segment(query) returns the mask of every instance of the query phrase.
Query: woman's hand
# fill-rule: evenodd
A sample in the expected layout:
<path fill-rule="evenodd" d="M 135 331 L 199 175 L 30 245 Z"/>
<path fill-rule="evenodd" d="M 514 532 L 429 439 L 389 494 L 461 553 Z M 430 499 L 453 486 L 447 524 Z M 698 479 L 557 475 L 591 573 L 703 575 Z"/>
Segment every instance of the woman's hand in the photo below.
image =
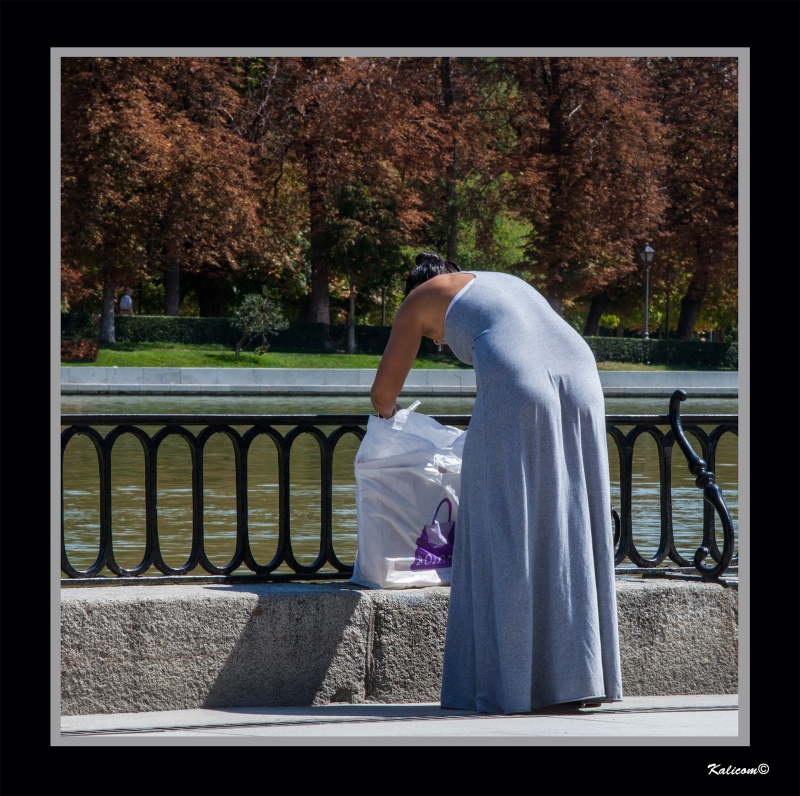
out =
<path fill-rule="evenodd" d="M 389 414 L 385 414 L 381 413 L 378 409 L 378 416 L 384 419 L 389 419 L 395 415 L 398 410 L 402 410 L 404 408 L 399 403 L 395 403 L 394 407 Z"/>

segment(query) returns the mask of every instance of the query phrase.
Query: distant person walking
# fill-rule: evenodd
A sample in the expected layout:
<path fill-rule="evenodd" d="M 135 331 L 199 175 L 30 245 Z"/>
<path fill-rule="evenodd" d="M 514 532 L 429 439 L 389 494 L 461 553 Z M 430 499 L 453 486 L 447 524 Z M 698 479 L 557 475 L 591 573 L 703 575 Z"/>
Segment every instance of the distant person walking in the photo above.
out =
<path fill-rule="evenodd" d="M 132 296 L 133 292 L 131 288 L 127 288 L 119 300 L 119 310 L 121 315 L 134 315 Z"/>

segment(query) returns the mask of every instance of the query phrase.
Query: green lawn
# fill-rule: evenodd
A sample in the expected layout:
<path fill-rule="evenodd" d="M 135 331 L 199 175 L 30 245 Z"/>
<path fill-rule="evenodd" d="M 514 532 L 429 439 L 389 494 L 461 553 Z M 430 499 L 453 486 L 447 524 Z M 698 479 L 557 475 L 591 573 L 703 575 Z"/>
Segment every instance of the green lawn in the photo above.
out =
<path fill-rule="evenodd" d="M 267 368 L 377 368 L 381 355 L 332 353 L 290 353 L 270 352 L 261 355 L 243 350 L 238 357 L 231 348 L 221 345 L 207 345 L 140 343 L 136 344 L 118 344 L 101 348 L 96 361 L 64 363 L 71 366 L 120 367 L 147 367 L 220 368 L 224 367 Z M 433 355 L 415 360 L 414 368 L 454 369 L 466 366 L 451 357 Z"/>
<path fill-rule="evenodd" d="M 147 343 L 129 344 L 122 343 L 101 348 L 96 362 L 83 362 L 63 363 L 70 366 L 131 367 L 201 367 L 324 368 L 376 368 L 380 360 L 380 355 L 332 353 L 290 353 L 270 352 L 260 355 L 245 350 L 237 357 L 232 349 L 222 345 L 204 345 Z M 714 370 L 714 368 L 638 364 L 614 362 L 598 362 L 598 370 L 629 371 L 692 370 Z M 415 360 L 414 368 L 452 369 L 467 367 L 453 357 L 441 355 L 431 355 Z"/>

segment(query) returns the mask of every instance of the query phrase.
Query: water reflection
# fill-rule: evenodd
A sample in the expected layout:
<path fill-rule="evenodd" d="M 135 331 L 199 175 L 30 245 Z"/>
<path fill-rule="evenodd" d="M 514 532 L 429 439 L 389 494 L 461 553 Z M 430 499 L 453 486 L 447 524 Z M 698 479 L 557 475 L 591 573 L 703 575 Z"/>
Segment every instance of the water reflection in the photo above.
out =
<path fill-rule="evenodd" d="M 63 413 L 310 414 L 365 414 L 373 411 L 368 397 L 173 397 L 63 396 Z M 78 569 L 86 569 L 97 557 L 99 541 L 99 482 L 97 456 L 89 439 L 75 436 L 67 447 L 63 472 L 65 536 L 69 558 Z M 169 566 L 182 566 L 190 556 L 192 531 L 191 460 L 187 443 L 175 436 L 163 441 L 158 454 L 158 521 L 162 555 Z M 115 552 L 122 566 L 133 567 L 141 560 L 144 545 L 144 473 L 141 445 L 130 435 L 124 435 L 115 444 L 112 460 L 112 504 Z M 205 541 L 211 562 L 219 566 L 229 562 L 235 548 L 236 519 L 235 478 L 232 443 L 219 433 L 209 440 L 204 456 Z M 320 465 L 318 445 L 309 434 L 296 439 L 291 452 L 291 528 L 293 549 L 301 564 L 311 563 L 319 553 L 320 515 Z M 263 434 L 252 443 L 248 459 L 248 513 L 251 544 L 257 563 L 266 564 L 275 556 L 278 534 L 278 468 L 274 443 Z M 636 441 L 633 478 L 633 533 L 638 550 L 647 558 L 657 551 L 660 534 L 660 482 L 655 442 L 645 433 Z M 348 433 L 336 446 L 333 470 L 333 546 L 342 563 L 353 564 L 356 550 L 356 516 L 353 465 L 359 441 Z M 690 559 L 702 540 L 703 499 L 677 447 L 673 456 L 672 497 L 676 545 L 683 556 Z M 718 444 L 715 471 L 736 528 L 738 521 L 738 444 L 736 435 L 726 433 Z M 614 399 L 606 399 L 607 414 L 666 414 L 668 399 Z M 475 398 L 440 398 L 424 398 L 418 410 L 430 414 L 470 414 Z M 690 399 L 681 406 L 685 414 L 737 414 L 739 404 L 733 399 Z M 619 509 L 619 468 L 616 450 L 609 437 L 609 459 L 613 504 Z M 158 428 L 142 428 L 152 436 Z M 691 442 L 700 453 L 699 444 L 690 436 Z M 200 427 L 188 427 L 196 435 Z M 278 428 L 283 435 L 291 429 Z"/>
<path fill-rule="evenodd" d="M 279 528 L 278 520 L 279 498 L 279 484 L 278 456 L 276 444 L 269 436 L 262 434 L 251 443 L 248 456 L 248 525 L 251 551 L 257 564 L 264 566 L 272 561 L 277 551 Z"/>
<path fill-rule="evenodd" d="M 162 557 L 167 565 L 176 569 L 184 566 L 191 556 L 193 520 L 191 462 L 191 451 L 188 442 L 178 435 L 169 435 L 160 445 L 157 456 L 157 483 L 158 533 Z"/>

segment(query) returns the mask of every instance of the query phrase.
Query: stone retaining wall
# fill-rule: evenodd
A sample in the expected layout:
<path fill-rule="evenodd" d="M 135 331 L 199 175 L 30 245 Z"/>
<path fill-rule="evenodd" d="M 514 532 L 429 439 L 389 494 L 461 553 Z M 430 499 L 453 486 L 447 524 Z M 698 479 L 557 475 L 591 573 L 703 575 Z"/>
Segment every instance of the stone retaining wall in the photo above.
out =
<path fill-rule="evenodd" d="M 439 700 L 449 587 L 374 592 L 338 582 L 333 584 L 196 585 L 79 587 L 61 589 L 61 715 L 203 708 L 295 706 L 341 702 L 433 702 Z M 713 694 L 738 692 L 738 589 L 699 582 L 644 580 L 617 582 L 623 685 L 625 695 Z"/>
<path fill-rule="evenodd" d="M 172 395 L 368 395 L 376 373 L 375 369 L 208 368 L 117 368 L 82 366 L 61 366 L 61 394 Z M 676 388 L 686 389 L 694 397 L 738 397 L 738 373 L 733 371 L 600 371 L 600 378 L 604 393 L 607 397 L 669 397 Z M 477 387 L 474 369 L 411 369 L 400 395 L 415 397 L 434 396 L 475 396 Z"/>

